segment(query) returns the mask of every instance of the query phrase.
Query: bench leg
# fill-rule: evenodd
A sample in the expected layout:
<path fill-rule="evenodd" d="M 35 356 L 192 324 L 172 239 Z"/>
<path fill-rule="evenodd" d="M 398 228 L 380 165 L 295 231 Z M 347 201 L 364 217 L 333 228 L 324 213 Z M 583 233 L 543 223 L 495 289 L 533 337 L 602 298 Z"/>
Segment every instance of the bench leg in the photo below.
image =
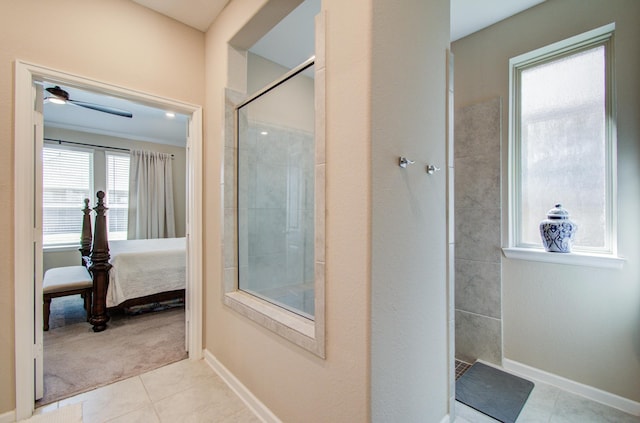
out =
<path fill-rule="evenodd" d="M 50 306 L 51 302 L 51 297 L 47 295 L 46 294 L 43 298 L 43 330 L 48 332 L 49 328 Z"/>
<path fill-rule="evenodd" d="M 90 288 L 85 291 L 82 295 L 82 296 L 84 300 L 84 307 L 86 311 L 87 321 L 88 322 L 89 322 L 91 315 L 92 294 L 92 288 Z"/>

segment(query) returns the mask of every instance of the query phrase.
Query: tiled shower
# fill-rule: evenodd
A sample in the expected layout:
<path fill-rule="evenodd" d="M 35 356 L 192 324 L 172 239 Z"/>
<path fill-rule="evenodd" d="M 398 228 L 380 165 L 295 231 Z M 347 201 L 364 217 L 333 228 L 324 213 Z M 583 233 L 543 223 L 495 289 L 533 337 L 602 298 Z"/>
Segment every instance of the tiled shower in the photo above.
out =
<path fill-rule="evenodd" d="M 293 128 L 285 128 L 258 122 L 252 122 L 247 125 L 239 147 L 239 165 L 240 259 L 240 284 L 244 289 L 311 316 L 314 312 L 314 159 L 314 134 Z"/>
<path fill-rule="evenodd" d="M 478 359 L 500 365 L 502 360 L 501 251 L 501 116 L 502 106 L 500 98 L 494 98 L 458 108 L 455 112 L 455 142 L 454 153 L 455 187 L 455 358 L 471 364 Z"/>

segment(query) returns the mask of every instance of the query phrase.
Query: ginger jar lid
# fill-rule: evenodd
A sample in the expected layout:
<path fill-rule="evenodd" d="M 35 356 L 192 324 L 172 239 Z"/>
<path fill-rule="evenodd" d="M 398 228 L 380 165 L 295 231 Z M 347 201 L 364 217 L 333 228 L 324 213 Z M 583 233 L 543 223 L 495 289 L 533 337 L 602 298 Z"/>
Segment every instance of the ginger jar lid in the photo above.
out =
<path fill-rule="evenodd" d="M 554 208 L 550 209 L 547 214 L 547 218 L 550 219 L 556 220 L 561 219 L 569 219 L 569 214 L 567 210 L 563 208 L 561 204 L 556 204 Z"/>

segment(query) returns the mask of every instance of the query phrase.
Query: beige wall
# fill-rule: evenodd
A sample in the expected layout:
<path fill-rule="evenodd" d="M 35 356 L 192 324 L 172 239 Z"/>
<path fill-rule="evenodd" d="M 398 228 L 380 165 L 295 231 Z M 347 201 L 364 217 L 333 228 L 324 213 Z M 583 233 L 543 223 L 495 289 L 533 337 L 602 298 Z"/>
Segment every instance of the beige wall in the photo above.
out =
<path fill-rule="evenodd" d="M 48 2 L 28 0 L 18 2 L 0 0 L 0 97 L 6 100 L 0 103 L 0 149 L 4 152 L 0 157 L 0 292 L 0 364 L 0 414 L 15 409 L 14 350 L 13 238 L 22 234 L 14 234 L 13 227 L 13 150 L 13 123 L 14 61 L 18 59 L 148 93 L 196 104 L 204 104 L 204 34 L 126 0 L 95 1 L 63 0 Z M 46 23 L 57 23 L 56 31 L 50 30 Z"/>
<path fill-rule="evenodd" d="M 330 422 L 365 422 L 369 420 L 368 326 L 369 260 L 368 234 L 369 222 L 369 165 L 368 161 L 369 123 L 368 105 L 369 31 L 366 11 L 371 7 L 368 1 L 345 2 L 338 0 L 323 1 L 323 7 L 328 13 L 327 75 L 331 74 L 327 86 L 327 121 L 331 121 L 327 135 L 327 221 L 326 360 L 321 359 L 248 320 L 222 304 L 220 208 L 220 157 L 223 146 L 221 131 L 222 124 L 225 86 L 240 91 L 245 91 L 246 78 L 227 74 L 227 41 L 234 36 L 265 2 L 254 0 L 236 0 L 229 4 L 207 33 L 207 98 L 205 160 L 209 164 L 205 170 L 205 256 L 206 348 L 214 355 L 283 421 Z"/>
<path fill-rule="evenodd" d="M 374 172 L 397 172 L 396 160 L 402 146 L 413 150 L 417 160 L 444 165 L 444 64 L 449 2 L 433 2 L 433 9 L 415 1 L 415 9 L 395 10 L 381 0 L 324 0 L 322 6 L 327 15 L 327 186 L 326 359 L 319 359 L 222 305 L 220 171 L 221 167 L 224 87 L 243 90 L 247 77 L 227 74 L 228 41 L 251 19 L 257 27 L 264 22 L 254 16 L 267 0 L 233 0 L 204 36 L 125 0 L 98 2 L 59 0 L 54 4 L 29 0 L 5 3 L 0 20 L 0 93 L 5 98 L 13 98 L 12 63 L 16 58 L 158 95 L 199 104 L 205 103 L 204 177 L 205 347 L 283 421 L 361 422 L 385 420 L 384 416 L 416 415 L 421 410 L 438 422 L 446 413 L 447 394 L 445 269 L 444 174 L 429 180 L 419 164 L 413 169 L 412 193 L 431 192 L 437 205 L 427 209 L 406 199 L 396 217 L 410 216 L 396 235 L 393 231 L 396 222 L 384 221 L 384 211 L 395 211 L 397 198 L 385 190 L 400 188 L 405 183 L 395 175 L 389 186 Z M 13 337 L 12 222 L 13 216 L 12 101 L 0 104 L 4 124 L 0 126 L 0 142 L 8 154 L 0 157 L 0 248 L 0 288 L 7 294 L 0 297 L 0 413 L 14 409 Z M 382 397 L 397 370 L 401 381 L 408 381 L 405 392 L 418 388 L 408 399 L 394 392 L 394 403 Z M 418 29 L 423 38 L 434 37 L 415 62 L 415 48 L 423 48 L 408 28 Z M 431 235 L 402 245 L 404 234 L 414 235 L 412 227 Z M 378 350 L 377 363 L 384 366 L 372 381 L 372 347 Z M 62 31 L 50 34 L 43 24 L 54 16 Z M 387 317 L 393 321 L 383 331 L 372 333 L 371 320 L 383 325 Z M 373 32 L 378 36 L 380 55 L 372 55 Z M 269 2 L 276 8 L 297 4 L 298 0 Z M 409 273 L 389 273 L 384 266 L 400 271 L 410 262 Z M 376 406 L 372 417 L 372 384 L 380 388 L 375 393 Z M 406 90 L 418 82 L 420 97 Z M 395 330 L 402 334 L 402 345 L 386 346 L 398 340 Z M 394 292 L 388 291 L 396 282 L 404 289 Z M 392 234 L 392 243 L 383 243 L 384 234 Z M 392 54 L 398 62 L 387 61 L 384 55 Z M 411 102 L 404 104 L 404 94 L 411 95 Z M 425 259 L 434 269 L 417 262 Z M 413 24 L 403 28 L 405 17 Z M 387 111 L 396 121 L 386 121 Z M 373 267 L 372 254 L 380 261 Z M 425 28 L 436 26 L 434 34 Z M 406 115 L 394 110 L 397 105 Z"/>
<path fill-rule="evenodd" d="M 456 108 L 500 95 L 508 105 L 508 58 L 612 22 L 616 23 L 615 43 L 617 96 L 619 254 L 627 259 L 622 270 L 614 270 L 503 259 L 503 293 L 504 357 L 636 401 L 640 401 L 640 269 L 640 149 L 639 106 L 640 88 L 638 73 L 640 66 L 640 2 L 633 0 L 589 1 L 578 0 L 548 0 L 542 4 L 453 44 L 455 56 Z M 506 123 L 503 127 L 503 169 L 506 169 L 508 129 Z M 503 107 L 503 122 L 507 122 L 508 107 Z M 506 179 L 503 179 L 503 199 L 506 198 Z M 503 213 L 503 234 L 506 229 L 506 217 Z M 503 201 L 503 211 L 508 209 Z"/>
<path fill-rule="evenodd" d="M 106 147 L 127 148 L 134 148 L 171 154 L 173 155 L 172 164 L 175 225 L 176 237 L 185 237 L 186 215 L 186 148 L 170 145 L 146 142 L 97 134 L 88 133 L 65 129 L 45 126 L 44 133 L 45 138 L 92 144 Z M 75 248 L 69 251 L 47 251 L 43 253 L 43 272 L 53 267 L 76 265 L 80 263 L 79 252 Z M 101 190 L 106 191 L 105 182 L 106 177 L 104 160 L 95 159 L 98 166 L 94 170 L 95 177 L 94 186 L 95 191 Z M 93 197 L 90 204 L 95 204 L 97 198 Z M 99 174 L 101 168 L 102 169 L 101 178 Z M 83 213 L 79 212 L 80 218 Z"/>
<path fill-rule="evenodd" d="M 207 98 L 205 158 L 208 164 L 205 177 L 206 348 L 283 421 L 328 422 L 406 421 L 440 421 L 447 412 L 447 350 L 445 202 L 445 172 L 428 180 L 421 164 L 412 169 L 409 192 L 397 165 L 397 156 L 404 147 L 415 154 L 416 159 L 445 166 L 445 61 L 448 42 L 448 1 L 426 6 L 420 2 L 399 11 L 382 1 L 361 1 L 324 0 L 322 8 L 327 18 L 327 84 L 326 297 L 326 360 L 320 359 L 227 308 L 222 304 L 221 273 L 222 249 L 220 189 L 222 138 L 224 87 L 244 92 L 247 80 L 236 71 L 228 75 L 227 43 L 266 2 L 255 0 L 237 0 L 229 4 L 207 33 Z M 405 197 L 424 189 L 436 199 L 435 205 Z M 381 53 L 372 55 L 372 34 L 376 34 Z M 415 231 L 428 232 L 432 236 L 415 237 Z M 424 50 L 414 61 L 418 47 Z M 372 264 L 372 249 L 378 262 Z M 231 58 L 243 59 L 234 51 Z M 379 325 L 372 333 L 372 321 Z M 390 174 L 392 182 L 383 181 Z M 407 18 L 413 25 L 404 26 Z M 387 190 L 398 190 L 397 196 Z"/>
<path fill-rule="evenodd" d="M 287 128 L 294 128 L 303 130 L 307 132 L 314 132 L 314 102 L 309 100 L 314 98 L 314 80 L 305 73 L 290 80 L 252 104 L 251 109 L 251 119 L 267 123 L 272 123 Z M 258 55 L 247 53 L 247 92 L 250 96 L 277 80 L 290 70 Z M 298 100 L 301 96 L 302 102 Z"/>

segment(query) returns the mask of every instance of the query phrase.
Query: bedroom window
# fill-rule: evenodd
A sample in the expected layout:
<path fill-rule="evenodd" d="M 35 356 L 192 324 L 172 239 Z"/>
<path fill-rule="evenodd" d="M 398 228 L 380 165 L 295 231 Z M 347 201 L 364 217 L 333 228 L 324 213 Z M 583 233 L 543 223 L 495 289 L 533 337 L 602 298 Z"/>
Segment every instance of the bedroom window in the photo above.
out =
<path fill-rule="evenodd" d="M 79 217 L 84 198 L 93 198 L 93 151 L 88 149 L 61 147 L 46 144 L 43 148 L 43 247 L 79 246 L 82 221 Z"/>
<path fill-rule="evenodd" d="M 121 153 L 106 152 L 106 182 L 107 186 L 106 197 L 108 210 L 108 234 L 109 240 L 127 240 L 128 211 L 129 183 L 129 173 L 130 155 Z"/>
<path fill-rule="evenodd" d="M 546 212 L 559 202 L 571 213 L 571 219 L 579 225 L 572 251 L 584 254 L 616 255 L 615 230 L 615 148 L 616 144 L 613 93 L 613 24 L 511 59 L 510 64 L 510 247 L 540 251 L 542 247 L 538 223 L 546 217 Z"/>

